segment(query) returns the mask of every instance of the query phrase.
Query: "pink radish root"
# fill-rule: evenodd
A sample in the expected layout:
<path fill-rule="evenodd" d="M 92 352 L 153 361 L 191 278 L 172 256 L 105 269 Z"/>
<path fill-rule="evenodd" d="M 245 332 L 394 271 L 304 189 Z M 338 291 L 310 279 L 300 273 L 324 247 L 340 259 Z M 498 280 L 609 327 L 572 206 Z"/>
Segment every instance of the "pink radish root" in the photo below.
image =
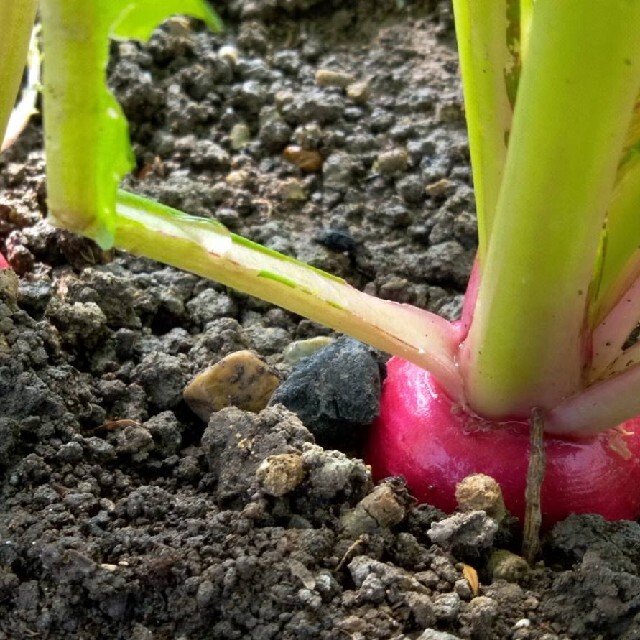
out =
<path fill-rule="evenodd" d="M 525 505 L 524 499 L 529 449 L 529 426 L 527 421 L 499 423 L 492 422 L 470 415 L 454 404 L 428 372 L 404 360 L 392 357 L 387 366 L 387 377 L 383 386 L 380 415 L 372 429 L 365 457 L 377 479 L 393 475 L 403 475 L 416 499 L 450 512 L 456 508 L 454 493 L 456 484 L 471 473 L 482 473 L 491 476 L 501 485 L 507 509 L 522 521 Z M 555 436 L 545 436 L 546 470 L 542 490 L 543 526 L 547 528 L 572 513 L 598 513 L 608 520 L 637 519 L 640 515 L 640 418 L 633 418 L 617 428 L 587 439 L 571 440 Z"/>

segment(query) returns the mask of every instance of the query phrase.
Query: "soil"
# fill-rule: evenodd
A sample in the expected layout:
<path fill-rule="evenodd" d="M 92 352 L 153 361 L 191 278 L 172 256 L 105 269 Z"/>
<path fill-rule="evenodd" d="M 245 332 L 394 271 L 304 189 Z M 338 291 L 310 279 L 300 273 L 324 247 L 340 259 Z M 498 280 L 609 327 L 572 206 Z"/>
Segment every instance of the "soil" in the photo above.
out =
<path fill-rule="evenodd" d="M 477 512 L 448 516 L 426 505 L 416 506 L 398 478 L 374 487 L 369 470 L 356 455 L 363 428 L 343 423 L 345 445 L 340 452 L 340 414 L 331 416 L 331 449 L 321 434 L 279 403 L 254 414 L 231 406 L 214 413 L 207 424 L 188 408 L 181 394 L 192 377 L 228 354 L 247 349 L 259 354 L 283 381 L 291 374 L 290 343 L 332 333 L 306 320 L 186 273 L 122 253 L 108 253 L 47 225 L 41 127 L 36 117 L 18 143 L 0 157 L 0 239 L 14 270 L 0 275 L 0 638 L 169 640 L 228 639 L 563 639 L 640 639 L 640 527 L 634 522 L 607 523 L 595 516 L 570 517 L 547 535 L 539 564 L 528 570 L 518 556 L 518 530 Z M 342 276 L 361 289 L 455 317 L 474 254 L 476 227 L 450 5 L 426 0 L 232 0 L 221 9 L 226 31 L 212 36 L 197 23 L 175 18 L 158 30 L 147 45 L 113 43 L 109 80 L 131 123 L 137 167 L 125 186 L 194 214 L 217 217 L 233 231 Z"/>

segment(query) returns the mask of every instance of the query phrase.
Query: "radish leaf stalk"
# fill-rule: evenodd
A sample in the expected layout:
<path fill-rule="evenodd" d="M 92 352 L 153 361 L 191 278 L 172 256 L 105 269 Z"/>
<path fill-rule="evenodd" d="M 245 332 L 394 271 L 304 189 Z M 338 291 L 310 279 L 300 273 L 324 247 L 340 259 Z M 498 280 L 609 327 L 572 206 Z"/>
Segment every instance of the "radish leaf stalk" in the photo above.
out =
<path fill-rule="evenodd" d="M 0 38 L 0 143 L 5 139 L 5 133 L 21 82 L 37 7 L 37 0 L 5 0 L 0 3 L 0 25 L 2 25 L 2 38 Z"/>

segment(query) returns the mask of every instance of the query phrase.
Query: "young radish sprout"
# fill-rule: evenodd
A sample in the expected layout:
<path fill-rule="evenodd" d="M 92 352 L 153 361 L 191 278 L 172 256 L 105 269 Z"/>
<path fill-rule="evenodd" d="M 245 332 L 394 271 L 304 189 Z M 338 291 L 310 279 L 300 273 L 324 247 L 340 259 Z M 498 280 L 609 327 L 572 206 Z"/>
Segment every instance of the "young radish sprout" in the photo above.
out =
<path fill-rule="evenodd" d="M 597 512 L 608 518 L 636 518 L 640 513 L 640 402 L 640 346 L 628 339 L 640 317 L 640 107 L 637 102 L 640 88 L 640 0 L 454 0 L 479 226 L 479 248 L 460 322 L 451 323 L 426 311 L 365 295 L 339 279 L 232 234 L 216 221 L 191 216 L 118 189 L 121 178 L 133 167 L 126 122 L 105 81 L 109 37 L 147 40 L 153 27 L 173 13 L 189 13 L 216 29 L 218 22 L 206 3 L 194 0 L 40 0 L 45 67 L 44 104 L 49 218 L 52 223 L 94 239 L 104 248 L 116 246 L 206 276 L 344 332 L 392 354 L 378 418 L 368 442 L 367 457 L 376 475 L 402 474 L 417 497 L 445 509 L 453 509 L 455 484 L 471 472 L 492 475 L 502 486 L 507 507 L 518 517 L 523 515 L 531 414 L 544 426 L 547 469 L 542 489 L 542 511 L 546 526 L 572 512 Z M 27 43 L 31 26 L 24 16 L 10 13 L 14 0 L 0 0 L 15 32 Z M 2 60 L 6 87 L 23 69 Z"/>

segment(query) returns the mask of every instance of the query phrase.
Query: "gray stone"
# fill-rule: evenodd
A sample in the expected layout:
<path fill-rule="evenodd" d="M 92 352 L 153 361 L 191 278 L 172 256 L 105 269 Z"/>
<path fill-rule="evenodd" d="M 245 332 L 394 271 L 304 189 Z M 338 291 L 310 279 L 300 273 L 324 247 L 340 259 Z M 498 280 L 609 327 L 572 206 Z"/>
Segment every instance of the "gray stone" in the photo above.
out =
<path fill-rule="evenodd" d="M 354 435 L 362 430 L 357 428 L 370 424 L 379 413 L 380 378 L 378 365 L 369 348 L 351 338 L 341 338 L 334 343 L 302 361 L 294 370 L 290 376 L 272 395 L 270 405 L 282 404 L 298 415 L 307 428 L 314 434 L 320 444 L 332 444 L 352 441 Z"/>
<path fill-rule="evenodd" d="M 324 186 L 331 189 L 344 190 L 351 185 L 353 177 L 354 165 L 352 158 L 349 154 L 342 152 L 338 152 L 330 155 L 325 161 L 323 165 L 322 171 Z"/>
<path fill-rule="evenodd" d="M 460 640 L 460 638 L 450 633 L 433 629 L 426 629 L 416 640 Z"/>
<path fill-rule="evenodd" d="M 458 513 L 438 522 L 432 524 L 428 532 L 428 536 L 433 542 L 453 551 L 456 556 L 469 557 L 478 557 L 490 549 L 498 529 L 496 522 L 483 511 L 471 511 L 463 513 Z"/>

